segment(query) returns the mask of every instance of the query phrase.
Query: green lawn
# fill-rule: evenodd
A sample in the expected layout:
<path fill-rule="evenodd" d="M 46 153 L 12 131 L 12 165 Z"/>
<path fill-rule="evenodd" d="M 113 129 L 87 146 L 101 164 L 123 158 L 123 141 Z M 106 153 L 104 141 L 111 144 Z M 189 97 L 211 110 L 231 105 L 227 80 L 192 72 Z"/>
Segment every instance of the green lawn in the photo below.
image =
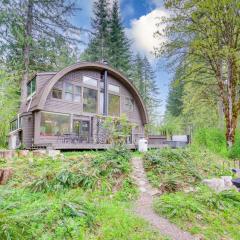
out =
<path fill-rule="evenodd" d="M 94 152 L 68 152 L 64 154 L 65 158 L 59 158 L 54 160 L 49 158 L 35 158 L 31 157 L 8 161 L 0 160 L 0 168 L 5 167 L 12 167 L 14 170 L 14 177 L 5 185 L 0 187 L 0 240 L 40 239 L 44 240 L 57 239 L 74 239 L 125 240 L 140 240 L 144 239 L 155 240 L 163 239 L 158 232 L 154 231 L 148 224 L 134 215 L 131 211 L 132 203 L 137 198 L 137 191 L 129 176 L 131 171 L 131 167 L 129 163 L 131 154 L 123 149 Z"/>

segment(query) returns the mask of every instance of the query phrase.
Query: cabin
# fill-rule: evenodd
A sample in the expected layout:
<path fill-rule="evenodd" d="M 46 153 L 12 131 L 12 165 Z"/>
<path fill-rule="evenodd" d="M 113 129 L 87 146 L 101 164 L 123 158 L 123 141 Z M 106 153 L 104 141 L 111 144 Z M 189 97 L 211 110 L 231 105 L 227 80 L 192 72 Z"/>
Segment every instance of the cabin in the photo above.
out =
<path fill-rule="evenodd" d="M 41 148 L 64 149 L 103 149 L 107 148 L 109 144 L 107 135 L 102 126 L 105 117 L 110 116 L 116 118 L 125 115 L 129 122 L 133 123 L 133 127 L 130 136 L 126 138 L 126 142 L 130 148 L 134 149 L 140 138 L 144 137 L 144 127 L 148 122 L 148 117 L 146 108 L 137 90 L 127 78 L 121 73 L 104 63 L 81 62 L 65 68 L 58 72 L 47 72 L 37 73 L 26 85 L 28 98 L 20 106 L 19 115 L 10 123 L 9 144 L 9 148 L 14 149 L 20 147 L 28 149 Z"/>

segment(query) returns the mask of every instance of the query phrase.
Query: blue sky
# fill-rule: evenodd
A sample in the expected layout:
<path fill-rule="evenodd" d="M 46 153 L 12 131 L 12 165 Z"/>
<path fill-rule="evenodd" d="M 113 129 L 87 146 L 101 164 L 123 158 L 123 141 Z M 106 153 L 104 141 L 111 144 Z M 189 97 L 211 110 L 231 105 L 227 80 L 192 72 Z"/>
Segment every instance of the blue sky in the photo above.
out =
<path fill-rule="evenodd" d="M 126 30 L 126 33 L 133 43 L 132 47 L 134 52 L 139 52 L 148 56 L 156 73 L 156 80 L 160 90 L 160 95 L 159 97 L 162 101 L 161 107 L 159 109 L 159 114 L 163 115 L 165 108 L 166 100 L 168 92 L 168 86 L 171 79 L 171 73 L 170 75 L 164 66 L 164 62 L 154 58 L 154 56 L 150 53 L 154 46 L 158 45 L 159 42 L 152 36 L 156 28 L 155 24 L 157 23 L 157 17 L 166 16 L 167 12 L 164 8 L 161 0 L 120 0 L 121 14 L 123 23 Z M 87 29 L 91 28 L 92 7 L 94 0 L 78 0 L 78 5 L 83 9 L 73 19 L 74 24 Z M 86 47 L 83 44 L 82 48 Z"/>

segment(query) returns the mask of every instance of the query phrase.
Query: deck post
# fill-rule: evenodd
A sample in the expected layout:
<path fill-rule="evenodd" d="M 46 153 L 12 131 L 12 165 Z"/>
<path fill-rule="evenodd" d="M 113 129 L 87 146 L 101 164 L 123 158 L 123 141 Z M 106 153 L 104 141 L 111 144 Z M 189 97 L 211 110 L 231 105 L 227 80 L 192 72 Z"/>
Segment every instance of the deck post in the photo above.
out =
<path fill-rule="evenodd" d="M 104 81 L 104 94 L 103 109 L 103 115 L 106 116 L 108 115 L 108 74 L 107 70 L 104 70 L 103 83 Z"/>

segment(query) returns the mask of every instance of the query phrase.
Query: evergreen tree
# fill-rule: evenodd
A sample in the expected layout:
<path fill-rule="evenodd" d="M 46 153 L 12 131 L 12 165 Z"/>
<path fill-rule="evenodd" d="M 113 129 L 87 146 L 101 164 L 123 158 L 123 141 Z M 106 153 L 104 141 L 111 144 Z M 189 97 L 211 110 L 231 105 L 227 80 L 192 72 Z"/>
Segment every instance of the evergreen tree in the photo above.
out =
<path fill-rule="evenodd" d="M 183 105 L 183 99 L 184 83 L 181 75 L 181 70 L 182 69 L 178 68 L 172 81 L 169 87 L 169 92 L 168 96 L 166 109 L 167 113 L 172 115 L 173 117 L 177 117 L 182 113 Z"/>
<path fill-rule="evenodd" d="M 55 46 L 59 46 L 56 42 L 60 40 L 63 42 L 74 43 L 77 39 L 66 34 L 68 30 L 76 30 L 77 28 L 71 24 L 69 20 L 67 20 L 77 9 L 73 1 L 57 0 L 46 1 L 42 0 L 37 1 L 31 0 L 24 0 L 22 1 L 15 0 L 3 1 L 0 10 L 0 18 L 2 19 L 0 28 L 2 35 L 0 46 L 2 51 L 4 48 L 5 54 L 4 59 L 11 68 L 18 71 L 21 76 L 20 79 L 22 88 L 21 89 L 21 101 L 25 100 L 27 94 L 25 86 L 31 73 L 42 68 L 45 69 L 53 65 L 56 55 L 55 53 L 59 51 Z"/>
<path fill-rule="evenodd" d="M 94 2 L 93 7 L 94 18 L 92 18 L 92 31 L 90 39 L 90 43 L 89 43 L 87 48 L 84 52 L 81 57 L 82 60 L 89 61 L 101 61 L 105 60 L 108 61 L 109 59 L 109 44 L 110 40 L 109 31 L 110 20 L 109 11 L 110 13 L 109 6 L 109 1 L 107 0 L 98 0 Z"/>
<path fill-rule="evenodd" d="M 110 23 L 110 46 L 109 44 L 110 50 L 109 48 L 110 56 L 110 65 L 123 72 L 127 75 L 129 75 L 130 65 L 131 54 L 130 49 L 130 42 L 126 36 L 125 35 L 124 29 L 121 20 L 118 1 L 116 0 L 113 3 L 113 7 L 111 12 Z"/>
<path fill-rule="evenodd" d="M 131 80 L 138 90 L 143 100 L 147 107 L 149 114 L 152 115 L 160 103 L 160 101 L 158 98 L 159 90 L 156 83 L 155 78 L 155 74 L 149 61 L 146 56 L 143 59 L 139 53 L 138 52 L 133 61 L 132 68 L 131 76 Z"/>

